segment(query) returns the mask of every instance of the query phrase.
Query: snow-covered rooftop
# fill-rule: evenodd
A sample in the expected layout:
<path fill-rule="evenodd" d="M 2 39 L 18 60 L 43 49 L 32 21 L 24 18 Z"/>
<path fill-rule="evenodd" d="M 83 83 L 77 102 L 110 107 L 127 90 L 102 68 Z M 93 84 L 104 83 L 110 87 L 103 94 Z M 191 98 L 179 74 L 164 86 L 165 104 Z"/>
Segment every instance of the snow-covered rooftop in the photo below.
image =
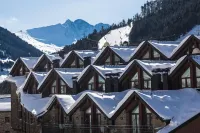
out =
<path fill-rule="evenodd" d="M 77 76 L 80 75 L 83 70 L 83 68 L 55 68 L 55 70 L 60 76 L 67 84 L 70 88 L 73 88 L 73 82 L 72 78 L 73 76 Z"/>
<path fill-rule="evenodd" d="M 0 95 L 0 111 L 11 111 L 11 96 L 9 95 Z"/>
<path fill-rule="evenodd" d="M 133 54 L 136 48 L 137 47 L 132 46 L 124 47 L 126 46 L 122 47 L 124 46 L 118 47 L 120 46 L 117 46 L 113 47 L 109 47 L 119 56 L 126 62 L 128 62 L 130 60 L 131 56 L 129 55 Z"/>
<path fill-rule="evenodd" d="M 32 72 L 33 76 L 34 76 L 38 83 L 39 85 L 41 82 L 47 74 L 47 72 Z"/>
<path fill-rule="evenodd" d="M 37 62 L 39 58 L 40 57 L 20 57 L 20 58 L 26 66 L 28 69 L 32 69 Z"/>
<path fill-rule="evenodd" d="M 91 57 L 92 62 L 96 56 L 99 52 L 99 50 L 95 51 L 91 50 L 75 50 L 75 52 L 83 61 L 84 59 L 84 57 Z"/>
<path fill-rule="evenodd" d="M 165 127 L 158 132 L 160 133 L 165 133 L 170 131 L 175 128 L 179 126 L 183 123 L 191 118 L 200 112 L 200 103 L 199 105 L 200 96 L 199 92 L 195 89 L 193 89 L 189 88 L 191 89 L 171 90 L 167 90 L 147 91 L 136 91 L 139 96 L 156 112 L 159 116 L 165 120 L 170 120 L 170 124 Z"/>

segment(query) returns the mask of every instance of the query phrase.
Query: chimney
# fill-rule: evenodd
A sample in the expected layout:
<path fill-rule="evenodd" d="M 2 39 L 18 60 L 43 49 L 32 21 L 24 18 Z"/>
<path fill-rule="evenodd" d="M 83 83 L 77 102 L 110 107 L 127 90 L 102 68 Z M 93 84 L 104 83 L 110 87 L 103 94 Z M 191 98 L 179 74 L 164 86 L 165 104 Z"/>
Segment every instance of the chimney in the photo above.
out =
<path fill-rule="evenodd" d="M 115 73 L 114 74 L 113 72 L 112 77 L 113 91 L 115 92 L 119 92 L 119 79 L 120 73 L 118 72 Z"/>
<path fill-rule="evenodd" d="M 74 76 L 72 77 L 73 85 L 73 89 L 75 94 L 79 93 L 80 91 L 81 93 L 79 85 L 77 81 L 78 76 Z"/>
<path fill-rule="evenodd" d="M 170 68 L 167 68 L 163 70 L 162 78 L 163 80 L 163 90 L 168 90 L 169 88 L 169 80 L 168 73 L 170 70 Z"/>
<path fill-rule="evenodd" d="M 88 57 L 84 57 L 84 68 L 85 68 L 90 65 L 91 65 L 91 57 L 89 55 Z"/>
<path fill-rule="evenodd" d="M 106 73 L 105 76 L 106 76 L 105 83 L 105 91 L 106 93 L 111 92 L 112 92 L 112 81 L 111 77 L 112 73 L 108 72 L 110 73 Z"/>
<path fill-rule="evenodd" d="M 61 58 L 64 59 L 65 51 L 64 50 L 60 50 L 62 51 L 58 51 L 60 52 L 58 53 Z"/>
<path fill-rule="evenodd" d="M 153 73 L 151 80 L 151 89 L 154 90 L 161 90 L 162 89 L 161 84 L 161 72 L 160 74 L 161 70 L 162 69 L 155 69 L 152 71 Z"/>
<path fill-rule="evenodd" d="M 59 68 L 61 66 L 59 65 L 60 59 L 56 59 L 54 60 L 53 61 L 53 68 Z"/>

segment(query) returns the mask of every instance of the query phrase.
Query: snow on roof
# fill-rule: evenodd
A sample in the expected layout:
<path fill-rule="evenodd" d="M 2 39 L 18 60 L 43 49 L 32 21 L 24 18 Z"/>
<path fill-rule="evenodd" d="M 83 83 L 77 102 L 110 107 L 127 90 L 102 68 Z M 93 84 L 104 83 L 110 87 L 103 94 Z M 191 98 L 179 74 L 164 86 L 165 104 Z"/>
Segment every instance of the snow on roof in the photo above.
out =
<path fill-rule="evenodd" d="M 95 57 L 96 57 L 99 52 L 99 50 L 95 51 L 91 50 L 75 50 L 75 52 L 83 61 L 84 59 L 84 57 L 91 57 L 92 63 Z"/>
<path fill-rule="evenodd" d="M 44 78 L 47 74 L 47 72 L 32 72 L 33 75 L 36 79 L 38 83 L 39 85 L 40 83 Z"/>
<path fill-rule="evenodd" d="M 11 95 L 0 95 L 0 111 L 11 111 Z"/>
<path fill-rule="evenodd" d="M 73 88 L 73 82 L 72 78 L 73 76 L 77 76 L 80 75 L 83 70 L 83 68 L 55 68 L 55 70 L 65 82 L 66 84 L 67 82 L 67 85 L 71 88 Z"/>
<path fill-rule="evenodd" d="M 50 97 L 42 98 L 40 94 L 27 94 L 21 93 L 21 105 L 27 109 L 28 111 L 37 116 L 38 115 L 41 113 L 45 112 L 46 110 L 46 105 L 49 101 L 52 98 Z"/>
<path fill-rule="evenodd" d="M 68 53 L 64 55 L 64 59 L 60 62 L 60 66 L 64 65 L 63 64 L 68 58 L 72 52 L 71 50 L 69 53 L 68 51 Z"/>
<path fill-rule="evenodd" d="M 144 44 L 145 46 L 146 41 L 141 42 L 139 45 L 138 45 L 134 51 L 130 56 L 130 60 L 138 51 L 139 49 L 140 51 L 140 49 Z"/>
<path fill-rule="evenodd" d="M 57 60 L 62 60 L 62 58 L 58 55 L 60 54 L 46 54 L 47 57 L 52 63 L 53 61 L 59 59 Z"/>
<path fill-rule="evenodd" d="M 191 57 L 196 63 L 200 65 L 200 55 L 191 55 Z"/>
<path fill-rule="evenodd" d="M 133 54 L 136 48 L 137 47 L 131 46 L 125 46 L 127 47 L 123 46 L 125 47 L 121 46 L 122 47 L 118 46 L 114 46 L 116 47 L 109 47 L 119 56 L 126 62 L 128 62 L 130 60 L 131 56 L 129 55 Z"/>
<path fill-rule="evenodd" d="M 116 72 L 122 73 L 125 69 L 126 66 L 124 65 L 115 65 L 111 66 L 113 65 L 98 66 L 94 65 L 89 65 L 91 66 L 87 66 L 78 77 L 77 80 L 78 82 L 80 80 L 83 75 L 84 75 L 86 71 L 92 67 L 105 79 L 105 74 L 108 73 L 118 73 Z"/>
<path fill-rule="evenodd" d="M 38 85 L 37 90 L 39 90 L 39 89 L 44 82 L 45 82 L 46 78 L 50 75 L 53 70 L 52 68 L 46 75 L 43 79 Z"/>
<path fill-rule="evenodd" d="M 200 112 L 200 105 L 199 103 L 200 99 L 200 95 L 198 91 L 190 88 L 191 89 L 171 90 L 160 90 L 154 91 L 146 90 L 136 91 L 137 94 L 154 110 L 159 116 L 165 120 L 171 120 L 169 125 L 168 125 L 159 131 L 159 133 L 165 133 L 170 131 L 179 126 L 183 123 L 191 118 Z"/>
<path fill-rule="evenodd" d="M 20 57 L 20 58 L 26 66 L 28 69 L 32 69 L 38 61 L 39 57 Z"/>
<path fill-rule="evenodd" d="M 11 77 L 13 76 L 8 76 L 6 79 L 6 81 L 12 82 L 16 84 L 17 88 L 20 88 L 24 83 L 26 79 L 26 77 L 24 76 L 19 76 Z"/>
<path fill-rule="evenodd" d="M 171 68 L 176 65 L 176 62 L 174 61 L 157 60 L 136 60 L 136 62 L 138 62 L 148 73 L 152 75 L 152 70 L 160 68 L 160 69 Z"/>
<path fill-rule="evenodd" d="M 154 41 L 149 41 L 150 44 L 163 54 L 168 58 L 172 57 L 171 56 L 171 54 L 175 48 L 179 46 L 179 42 L 175 41 L 158 41 L 152 40 Z"/>
<path fill-rule="evenodd" d="M 180 62 L 181 64 L 183 60 L 184 61 L 186 59 L 187 55 L 184 56 L 180 58 L 180 59 L 176 61 L 176 65 L 171 68 L 169 74 L 170 75 L 180 64 Z"/>

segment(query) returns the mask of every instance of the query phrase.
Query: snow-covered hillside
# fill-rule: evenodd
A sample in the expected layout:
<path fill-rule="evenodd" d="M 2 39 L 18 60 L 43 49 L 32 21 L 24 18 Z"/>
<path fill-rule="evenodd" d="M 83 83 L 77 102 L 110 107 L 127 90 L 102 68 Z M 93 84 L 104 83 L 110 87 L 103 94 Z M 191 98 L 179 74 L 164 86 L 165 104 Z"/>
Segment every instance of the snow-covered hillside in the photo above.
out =
<path fill-rule="evenodd" d="M 178 40 L 179 41 L 183 40 L 185 38 L 190 35 L 193 35 L 200 36 L 200 25 L 198 25 L 194 26 L 187 34 L 181 36 Z"/>
<path fill-rule="evenodd" d="M 47 44 L 37 41 L 36 39 L 32 37 L 28 34 L 26 33 L 28 32 L 20 31 L 16 33 L 15 32 L 16 36 L 17 36 L 23 40 L 30 44 L 41 51 L 48 54 L 61 50 L 63 47 L 59 47 L 53 44 Z"/>
<path fill-rule="evenodd" d="M 129 35 L 132 28 L 132 26 L 127 26 L 113 30 L 111 30 L 108 34 L 101 38 L 98 45 L 99 49 L 101 49 L 104 45 L 109 44 L 110 46 L 119 45 L 127 41 L 128 43 L 129 39 Z"/>

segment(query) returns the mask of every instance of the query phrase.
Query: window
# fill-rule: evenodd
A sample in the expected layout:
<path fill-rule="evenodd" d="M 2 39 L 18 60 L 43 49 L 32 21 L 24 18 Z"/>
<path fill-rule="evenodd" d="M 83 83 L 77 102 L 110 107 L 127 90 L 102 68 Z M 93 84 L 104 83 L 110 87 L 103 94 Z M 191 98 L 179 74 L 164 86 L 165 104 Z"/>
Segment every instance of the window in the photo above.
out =
<path fill-rule="evenodd" d="M 9 117 L 5 117 L 5 123 L 9 123 L 10 122 L 10 118 Z"/>
<path fill-rule="evenodd" d="M 131 133 L 140 133 L 139 124 L 140 126 L 139 121 L 139 107 L 138 106 L 132 111 L 131 116 L 131 123 L 132 121 L 131 125 L 132 123 L 132 127 L 133 131 L 132 129 L 133 132 Z"/>
<path fill-rule="evenodd" d="M 153 53 L 154 59 L 160 59 L 160 55 L 157 51 L 153 50 Z"/>
<path fill-rule="evenodd" d="M 149 59 L 149 56 L 150 54 L 148 50 L 146 53 L 142 58 L 143 59 Z"/>
<path fill-rule="evenodd" d="M 143 71 L 143 77 L 144 85 L 144 89 L 151 89 L 151 78 L 148 74 Z"/>
<path fill-rule="evenodd" d="M 197 84 L 197 88 L 200 88 L 200 69 L 196 67 L 196 74 Z"/>
<path fill-rule="evenodd" d="M 21 66 L 20 71 L 20 75 L 23 75 L 23 68 Z"/>
<path fill-rule="evenodd" d="M 45 71 L 48 71 L 48 66 L 47 63 L 44 67 Z"/>
<path fill-rule="evenodd" d="M 110 65 L 111 64 L 110 61 L 111 61 L 110 56 L 106 59 L 105 64 L 106 65 Z"/>
<path fill-rule="evenodd" d="M 76 65 L 75 60 L 74 60 L 71 65 L 71 68 L 76 68 Z"/>
<path fill-rule="evenodd" d="M 121 64 L 120 63 L 120 58 L 118 56 L 114 55 L 115 65 Z"/>
<path fill-rule="evenodd" d="M 133 77 L 130 82 L 131 86 L 131 88 L 138 88 L 139 87 L 138 84 L 139 86 L 138 81 L 138 71 Z"/>
<path fill-rule="evenodd" d="M 190 68 L 188 68 L 183 74 L 181 77 L 182 87 L 182 88 L 191 87 L 191 81 Z"/>
<path fill-rule="evenodd" d="M 51 94 L 55 94 L 56 92 L 56 81 L 54 81 L 51 88 Z"/>
<path fill-rule="evenodd" d="M 151 122 L 152 118 L 152 114 L 148 108 L 146 108 L 146 115 L 147 119 L 146 122 L 147 126 L 151 126 L 153 124 Z"/>
<path fill-rule="evenodd" d="M 95 89 L 94 86 L 94 75 L 90 80 L 88 84 L 88 89 L 90 90 L 94 90 Z"/>
<path fill-rule="evenodd" d="M 83 61 L 79 59 L 79 64 L 80 68 L 84 68 L 84 62 Z"/>
<path fill-rule="evenodd" d="M 101 91 L 105 92 L 105 80 L 100 76 L 98 76 L 98 90 Z"/>
<path fill-rule="evenodd" d="M 61 92 L 61 94 L 66 94 L 66 86 L 63 80 L 60 80 Z"/>

